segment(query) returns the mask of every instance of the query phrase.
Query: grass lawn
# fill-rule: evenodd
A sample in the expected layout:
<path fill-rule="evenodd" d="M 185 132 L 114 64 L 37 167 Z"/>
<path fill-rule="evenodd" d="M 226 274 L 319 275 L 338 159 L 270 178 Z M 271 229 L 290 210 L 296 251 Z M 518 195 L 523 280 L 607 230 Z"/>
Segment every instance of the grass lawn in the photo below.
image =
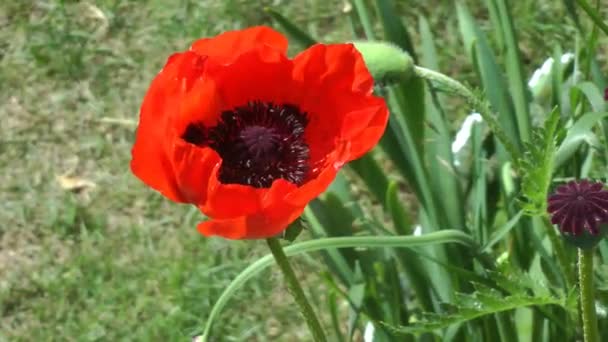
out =
<path fill-rule="evenodd" d="M 194 208 L 172 203 L 139 182 L 128 169 L 138 109 L 149 83 L 172 52 L 186 49 L 194 39 L 252 25 L 272 23 L 263 8 L 270 5 L 326 41 L 343 41 L 352 38 L 347 0 L 280 1 L 210 0 L 110 0 L 88 1 L 29 0 L 0 2 L 0 341 L 116 341 L 121 340 L 166 341 L 186 340 L 198 331 L 222 290 L 250 261 L 267 252 L 264 242 L 239 242 L 204 238 L 194 228 L 203 216 Z M 307 340 L 307 331 L 284 288 L 276 269 L 250 282 L 222 315 L 214 334 L 220 341 Z M 554 13 L 553 1 L 518 1 L 515 9 L 522 34 L 524 61 L 538 63 L 551 54 L 553 42 L 567 41 L 569 28 L 540 24 Z M 415 23 L 417 16 L 426 13 L 435 31 L 445 73 L 473 73 L 461 51 L 451 6 L 440 6 L 441 0 L 401 6 L 405 19 Z M 298 269 L 303 272 L 324 270 L 320 263 L 299 257 Z M 312 274 L 310 291 L 324 285 Z M 481 11 L 475 15 L 482 19 L 488 15 Z M 539 66 L 529 63 L 529 71 Z"/>

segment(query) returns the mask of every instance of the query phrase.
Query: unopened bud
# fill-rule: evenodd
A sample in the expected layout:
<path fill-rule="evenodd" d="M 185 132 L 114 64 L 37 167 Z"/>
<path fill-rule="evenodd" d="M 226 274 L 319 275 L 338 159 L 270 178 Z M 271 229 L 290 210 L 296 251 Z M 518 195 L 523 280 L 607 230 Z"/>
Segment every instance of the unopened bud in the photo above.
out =
<path fill-rule="evenodd" d="M 357 49 L 362 55 L 368 69 L 374 78 L 376 82 L 385 83 L 396 82 L 408 79 L 413 73 L 414 64 L 410 55 L 395 45 L 387 42 L 375 41 L 358 41 L 353 43 Z"/>

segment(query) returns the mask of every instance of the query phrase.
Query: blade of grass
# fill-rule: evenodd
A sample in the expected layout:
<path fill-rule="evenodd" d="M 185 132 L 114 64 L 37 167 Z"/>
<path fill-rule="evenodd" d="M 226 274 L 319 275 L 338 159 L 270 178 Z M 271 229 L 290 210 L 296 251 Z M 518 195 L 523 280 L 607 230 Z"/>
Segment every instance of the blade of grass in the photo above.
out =
<path fill-rule="evenodd" d="M 498 114 L 498 120 L 502 128 L 506 133 L 510 141 L 514 143 L 519 153 L 521 151 L 520 138 L 518 132 L 517 118 L 515 117 L 512 105 L 507 96 L 507 90 L 503 76 L 493 55 L 487 40 L 481 31 L 475 23 L 469 11 L 462 1 L 457 1 L 456 6 L 460 29 L 466 50 L 470 52 L 470 57 L 479 74 L 485 93 L 493 108 Z M 507 157 L 503 156 L 502 159 L 507 162 Z"/>
<path fill-rule="evenodd" d="M 506 223 L 502 226 L 496 230 L 494 232 L 489 238 L 485 245 L 484 244 L 481 251 L 487 252 L 498 242 L 502 240 L 516 225 L 523 214 L 523 211 L 520 210 L 519 212 Z"/>
<path fill-rule="evenodd" d="M 401 19 L 397 15 L 395 3 L 393 0 L 376 0 L 375 2 L 377 11 L 385 33 L 385 39 L 394 43 L 409 53 L 409 54 L 415 61 L 417 60 L 414 48 L 409 34 Z"/>
<path fill-rule="evenodd" d="M 592 113 L 587 113 L 581 116 L 568 131 L 566 136 L 557 150 L 555 158 L 555 168 L 558 169 L 567 161 L 571 158 L 584 141 L 590 143 L 597 139 L 592 130 L 595 125 L 608 116 L 608 112 L 590 112 Z"/>
<path fill-rule="evenodd" d="M 361 179 L 366 185 L 377 200 L 381 202 L 383 201 L 388 187 L 388 177 L 374 157 L 372 153 L 368 153 L 360 158 L 349 163 L 350 168 L 354 170 Z"/>
<path fill-rule="evenodd" d="M 608 35 L 608 25 L 604 22 L 600 16 L 600 15 L 597 10 L 593 9 L 589 3 L 585 0 L 576 0 L 577 3 L 589 17 L 595 25 L 601 29 L 604 33 Z"/>
<path fill-rule="evenodd" d="M 263 10 L 267 13 L 282 27 L 289 36 L 298 43 L 304 48 L 307 48 L 317 43 L 317 41 L 313 38 L 305 31 L 300 28 L 290 20 L 278 12 L 271 8 L 268 7 Z"/>
<path fill-rule="evenodd" d="M 450 129 L 450 125 L 443 110 L 439 96 L 432 87 L 427 87 L 426 94 L 426 103 L 428 122 L 433 128 L 425 130 L 425 150 L 428 167 L 434 194 L 437 202 L 446 217 L 447 224 L 452 227 L 465 227 L 465 216 L 462 204 L 463 200 L 463 194 L 454 166 L 454 158 L 451 148 L 453 139 Z M 427 21 L 424 16 L 419 16 L 419 29 L 422 43 L 421 50 L 421 65 L 438 71 L 438 55 L 433 43 L 434 39 Z"/>
<path fill-rule="evenodd" d="M 499 24 L 505 44 L 506 50 L 505 62 L 508 80 L 509 80 L 509 92 L 513 100 L 518 126 L 520 138 L 524 141 L 529 141 L 531 132 L 530 126 L 531 124 L 528 104 L 527 87 L 523 74 L 521 61 L 516 33 L 514 29 L 512 17 L 506 0 L 489 0 L 497 3 Z"/>
<path fill-rule="evenodd" d="M 371 19 L 370 12 L 364 0 L 353 0 L 353 4 L 359 17 L 360 21 L 367 39 L 374 40 L 374 33 L 373 24 Z"/>
<path fill-rule="evenodd" d="M 399 235 L 410 235 L 413 231 L 412 222 L 410 216 L 405 209 L 402 204 L 398 193 L 399 189 L 399 185 L 395 180 L 389 183 L 386 193 L 385 206 L 387 210 L 391 216 L 395 230 Z"/>

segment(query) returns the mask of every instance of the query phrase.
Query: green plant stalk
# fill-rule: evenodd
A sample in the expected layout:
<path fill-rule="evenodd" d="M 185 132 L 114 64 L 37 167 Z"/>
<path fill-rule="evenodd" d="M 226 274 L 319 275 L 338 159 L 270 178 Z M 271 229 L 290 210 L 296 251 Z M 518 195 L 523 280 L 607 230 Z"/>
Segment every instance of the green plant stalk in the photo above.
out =
<path fill-rule="evenodd" d="M 446 75 L 420 66 L 414 66 L 414 71 L 415 75 L 440 86 L 440 90 L 455 94 L 464 98 L 480 115 L 509 153 L 515 164 L 519 159 L 518 152 L 514 145 L 501 129 L 492 112 L 488 103 L 483 99 L 468 88 L 458 81 L 453 79 Z"/>
<path fill-rule="evenodd" d="M 266 239 L 268 245 L 273 255 L 275 260 L 283 274 L 287 284 L 288 290 L 293 297 L 306 321 L 314 340 L 318 342 L 325 342 L 326 338 L 321 325 L 312 307 L 308 301 L 300 284 L 294 272 L 289 263 L 282 246 L 276 237 Z"/>
<path fill-rule="evenodd" d="M 595 302 L 593 282 L 593 258 L 595 248 L 591 248 L 589 249 L 579 249 L 579 278 L 580 298 L 581 312 L 583 327 L 584 342 L 599 342 L 597 319 L 595 309 Z"/>
<path fill-rule="evenodd" d="M 363 248 L 386 247 L 384 248 L 399 247 L 403 248 L 410 247 L 416 247 L 435 244 L 456 243 L 469 247 L 472 251 L 479 251 L 480 247 L 472 237 L 461 231 L 457 230 L 446 229 L 418 236 L 374 236 L 338 237 L 317 239 L 293 244 L 285 248 L 284 251 L 287 256 L 291 256 L 303 253 L 334 248 L 351 248 L 356 247 Z M 226 287 L 212 308 L 206 322 L 202 336 L 202 342 L 208 342 L 210 335 L 212 326 L 217 316 L 225 306 L 232 295 L 250 279 L 264 269 L 272 264 L 274 259 L 272 255 L 266 255 L 248 266 Z"/>

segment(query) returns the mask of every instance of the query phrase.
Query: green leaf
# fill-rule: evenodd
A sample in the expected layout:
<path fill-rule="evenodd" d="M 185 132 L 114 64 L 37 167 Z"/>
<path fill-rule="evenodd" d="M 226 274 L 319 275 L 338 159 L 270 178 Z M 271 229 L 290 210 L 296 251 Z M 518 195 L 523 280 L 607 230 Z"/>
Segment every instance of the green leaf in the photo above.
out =
<path fill-rule="evenodd" d="M 488 252 L 491 247 L 495 244 L 501 240 L 516 226 L 522 216 L 524 212 L 520 210 L 515 216 L 502 226 L 496 230 L 494 232 L 489 238 L 486 244 L 480 249 L 485 252 Z"/>
<path fill-rule="evenodd" d="M 509 101 L 508 92 L 504 77 L 501 71 L 485 36 L 475 22 L 467 7 L 462 1 L 457 1 L 456 6 L 459 25 L 466 51 L 470 53 L 470 57 L 481 79 L 485 93 L 494 110 L 499 113 L 498 118 L 501 127 L 505 132 L 509 141 L 516 143 L 521 141 L 519 136 L 517 119 L 514 113 L 513 104 Z M 494 131 L 496 127 L 489 127 Z"/>
<path fill-rule="evenodd" d="M 499 1 L 490 1 L 498 14 L 492 17 L 494 26 L 498 31 L 504 43 L 505 53 L 505 65 L 507 73 L 509 92 L 513 100 L 519 134 L 523 141 L 528 141 L 530 138 L 530 115 L 528 105 L 529 104 L 527 85 L 524 78 L 516 33 L 513 27 L 513 20 L 506 0 Z"/>
<path fill-rule="evenodd" d="M 587 113 L 583 115 L 576 121 L 572 127 L 568 129 L 567 134 L 558 149 L 555 156 L 555 167 L 556 169 L 560 167 L 567 161 L 568 161 L 581 145 L 584 141 L 593 146 L 597 144 L 597 138 L 592 130 L 595 125 L 608 116 L 608 112 L 599 112 L 597 113 Z"/>
<path fill-rule="evenodd" d="M 531 215 L 540 215 L 546 213 L 546 200 L 553 173 L 558 129 L 560 120 L 560 113 L 556 107 L 545 121 L 544 127 L 535 129 L 530 142 L 525 144 L 526 150 L 520 162 L 522 177 L 521 191 L 524 198 L 523 207 L 524 211 Z"/>
<path fill-rule="evenodd" d="M 338 299 L 335 291 L 329 291 L 327 300 L 331 319 L 332 327 L 336 338 L 338 342 L 342 342 L 346 340 L 345 339 L 341 330 L 341 325 L 342 327 L 341 321 L 339 317 L 338 310 Z"/>
<path fill-rule="evenodd" d="M 425 115 L 426 117 L 424 82 L 420 79 L 416 78 L 412 78 L 407 81 L 404 81 L 389 90 L 389 96 L 394 98 L 394 102 L 399 108 L 399 110 L 393 110 L 393 115 L 400 115 L 401 124 L 407 129 L 415 148 L 420 156 L 424 149 Z M 377 0 L 376 5 L 378 13 L 384 32 L 384 38 L 403 49 L 415 60 L 416 56 L 409 34 L 400 17 L 398 17 L 395 11 L 395 3 L 391 0 Z M 365 16 L 369 21 L 369 14 L 363 1 L 355 1 L 355 6 L 360 14 L 364 14 L 361 18 L 363 22 Z M 366 30 L 369 39 L 373 39 L 372 35 L 368 34 Z"/>
<path fill-rule="evenodd" d="M 401 19 L 397 14 L 394 1 L 392 0 L 376 0 L 375 2 L 379 18 L 382 24 L 385 35 L 385 39 L 394 43 L 407 52 L 415 59 L 416 59 L 414 48 L 409 34 Z"/>
<path fill-rule="evenodd" d="M 577 3 L 590 18 L 594 24 L 606 34 L 608 35 L 608 24 L 605 23 L 602 18 L 599 11 L 594 9 L 586 0 L 576 0 Z"/>
<path fill-rule="evenodd" d="M 471 194 L 472 228 L 473 234 L 480 243 L 486 243 L 488 236 L 487 212 L 488 200 L 488 179 L 487 181 L 488 167 L 486 152 L 482 145 L 483 139 L 481 125 L 473 125 L 471 135 L 471 139 L 473 162 L 471 179 L 472 185 Z"/>
<path fill-rule="evenodd" d="M 391 113 L 389 120 L 388 127 L 380 143 L 383 149 L 395 163 L 401 173 L 407 180 L 413 189 L 425 210 L 431 219 L 435 220 L 440 218 L 432 194 L 431 186 L 422 157 L 418 150 L 415 143 L 409 127 L 405 121 L 406 113 L 402 110 L 406 107 L 398 100 L 399 95 L 393 87 L 387 87 L 388 95 L 387 99 Z M 438 226 L 440 222 L 434 222 L 430 225 Z"/>
<path fill-rule="evenodd" d="M 446 312 L 439 314 L 425 314 L 420 321 L 411 322 L 410 325 L 397 327 L 382 323 L 386 327 L 393 333 L 397 335 L 426 333 L 430 333 L 439 329 L 446 328 L 454 324 L 464 323 L 480 317 L 529 306 L 558 305 L 562 305 L 566 299 L 552 296 L 532 296 L 522 292 L 513 295 L 503 296 L 498 292 L 489 288 L 483 287 L 472 294 L 456 294 L 454 302 L 446 305 L 447 308 Z"/>
<path fill-rule="evenodd" d="M 435 90 L 430 87 L 426 87 L 427 124 L 431 127 L 425 130 L 425 151 L 428 168 L 428 173 L 434 196 L 446 219 L 447 224 L 452 227 L 465 227 L 465 215 L 462 203 L 464 197 L 458 174 L 454 167 L 454 156 L 451 148 L 453 139 L 451 128 L 452 124 L 448 119 L 439 96 Z M 425 16 L 419 16 L 419 29 L 422 43 L 420 63 L 424 66 L 436 70 L 438 69 L 438 54 L 433 43 L 435 40 Z"/>
<path fill-rule="evenodd" d="M 388 186 L 386 193 L 386 197 L 385 204 L 387 210 L 390 214 L 392 218 L 394 227 L 396 232 L 401 235 L 409 235 L 413 232 L 412 226 L 412 222 L 410 216 L 405 209 L 402 202 L 399 198 L 399 185 L 396 181 L 392 181 Z"/>
<path fill-rule="evenodd" d="M 319 199 L 316 199 L 309 204 L 303 215 L 310 227 L 312 233 L 315 237 L 328 235 L 327 230 L 331 229 L 332 224 L 328 215 L 328 209 L 324 202 Z M 334 249 L 328 249 L 322 253 L 327 266 L 344 284 L 351 284 L 353 279 L 352 264 L 351 262 L 343 255 L 349 251 L 342 251 Z"/>
<path fill-rule="evenodd" d="M 601 90 L 594 84 L 590 82 L 584 82 L 577 84 L 573 87 L 583 92 L 595 112 L 600 112 L 605 111 L 606 107 L 604 97 L 603 90 Z"/>
<path fill-rule="evenodd" d="M 291 223 L 283 233 L 283 239 L 293 243 L 303 230 L 304 227 L 302 218 L 298 218 L 292 223 Z"/>
<path fill-rule="evenodd" d="M 364 30 L 367 39 L 372 40 L 374 39 L 374 31 L 372 22 L 370 16 L 370 12 L 364 0 L 353 0 L 353 4 L 357 13 Z"/>
<path fill-rule="evenodd" d="M 307 48 L 317 43 L 317 41 L 313 38 L 306 32 L 300 28 L 287 18 L 282 15 L 278 12 L 270 8 L 265 8 L 265 11 L 283 28 L 290 37 L 301 45 L 305 48 Z"/>

